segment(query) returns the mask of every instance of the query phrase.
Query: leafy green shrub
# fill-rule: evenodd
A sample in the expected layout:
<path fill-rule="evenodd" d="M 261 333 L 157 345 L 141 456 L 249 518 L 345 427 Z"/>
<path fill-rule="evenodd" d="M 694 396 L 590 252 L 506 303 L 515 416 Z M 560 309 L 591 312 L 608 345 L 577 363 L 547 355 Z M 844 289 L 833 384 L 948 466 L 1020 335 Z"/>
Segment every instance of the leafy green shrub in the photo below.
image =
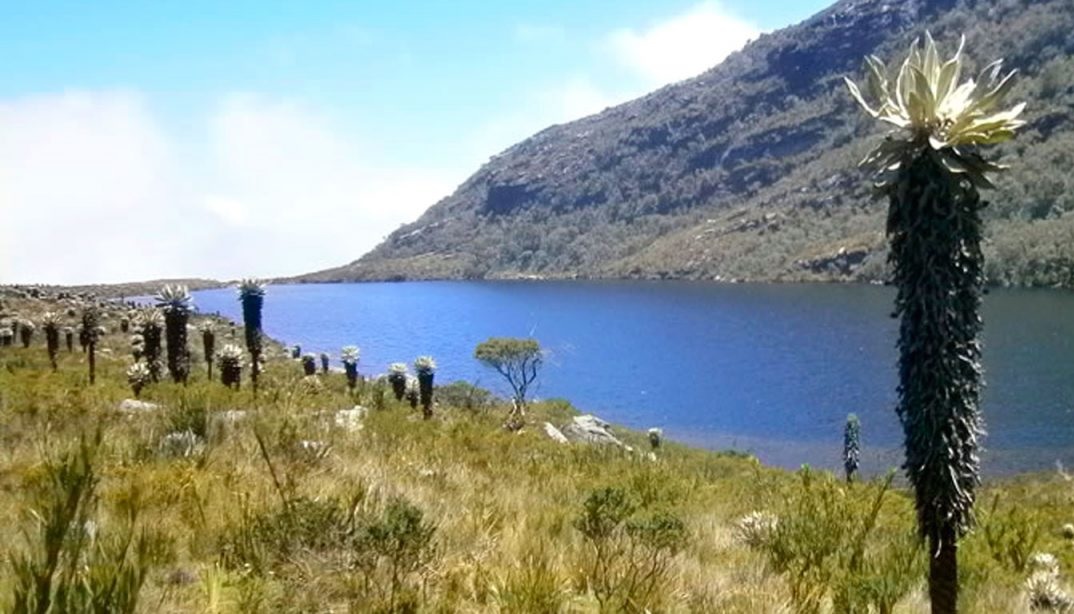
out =
<path fill-rule="evenodd" d="M 841 485 L 831 474 L 814 472 L 807 468 L 801 470 L 799 486 L 788 493 L 768 538 L 756 540 L 755 545 L 765 556 L 770 567 L 786 579 L 794 606 L 800 612 L 820 612 L 830 598 L 836 612 L 859 612 L 872 607 L 881 612 L 888 612 L 921 578 L 920 553 L 911 523 L 887 523 L 884 531 L 878 530 L 879 520 L 890 491 L 893 474 L 878 483 L 858 485 Z"/>
<path fill-rule="evenodd" d="M 424 583 L 424 570 L 435 555 L 434 538 L 436 527 L 425 520 L 421 510 L 403 499 L 395 499 L 389 503 L 380 517 L 372 520 L 361 530 L 354 543 L 354 565 L 363 575 L 363 599 L 368 604 L 375 604 L 389 612 L 406 611 L 417 611 L 420 600 L 419 589 Z"/>
<path fill-rule="evenodd" d="M 457 381 L 437 388 L 437 395 L 440 401 L 444 406 L 465 409 L 469 411 L 478 411 L 492 406 L 492 394 L 487 390 L 476 386 L 464 381 Z"/>
<path fill-rule="evenodd" d="M 303 551 L 324 552 L 347 542 L 354 529 L 354 518 L 350 508 L 343 505 L 336 499 L 314 499 L 303 497 L 287 499 L 286 504 L 256 512 L 244 507 L 239 524 L 227 531 L 220 539 L 221 562 L 228 568 L 247 568 L 256 574 L 264 574 L 290 559 L 293 554 Z"/>
<path fill-rule="evenodd" d="M 602 611 L 644 611 L 660 605 L 663 595 L 660 591 L 667 580 L 673 559 L 686 543 L 686 531 L 684 523 L 677 517 L 666 512 L 658 512 L 645 516 L 637 516 L 638 506 L 623 489 L 605 488 L 591 492 L 583 505 L 583 510 L 573 524 L 586 540 L 586 550 L 582 557 L 581 566 L 587 583 Z"/>
<path fill-rule="evenodd" d="M 1042 526 L 1033 511 L 1017 503 L 1001 507 L 999 494 L 993 497 L 990 507 L 978 519 L 978 534 L 988 548 L 989 552 L 994 560 L 1011 571 L 1021 574 L 1025 571 L 1042 538 Z"/>

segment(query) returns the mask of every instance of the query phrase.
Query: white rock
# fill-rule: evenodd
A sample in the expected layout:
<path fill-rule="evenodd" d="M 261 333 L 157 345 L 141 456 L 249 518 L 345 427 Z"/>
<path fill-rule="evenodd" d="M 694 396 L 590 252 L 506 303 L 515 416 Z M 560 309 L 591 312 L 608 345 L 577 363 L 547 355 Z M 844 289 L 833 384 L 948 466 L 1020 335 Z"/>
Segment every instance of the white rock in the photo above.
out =
<path fill-rule="evenodd" d="M 119 403 L 118 410 L 121 412 L 133 414 L 158 410 L 161 407 L 157 404 L 145 401 L 134 399 L 126 399 Z"/>
<path fill-rule="evenodd" d="M 610 424 L 595 416 L 587 414 L 573 418 L 571 422 L 563 427 L 562 434 L 569 440 L 573 442 L 603 444 L 609 444 L 624 447 L 623 443 L 610 432 Z"/>
<path fill-rule="evenodd" d="M 557 443 L 567 444 L 569 441 L 565 435 L 557 428 L 549 422 L 545 422 L 543 426 L 545 432 L 547 436 Z"/>
<path fill-rule="evenodd" d="M 363 421 L 368 411 L 366 408 L 356 405 L 353 409 L 336 411 L 334 415 L 334 423 L 336 427 L 352 432 L 360 431 L 363 427 Z"/>
<path fill-rule="evenodd" d="M 158 445 L 158 449 L 163 456 L 177 458 L 186 458 L 194 456 L 201 453 L 204 449 L 205 444 L 201 437 L 189 430 L 184 431 L 178 431 L 169 433 L 162 437 Z"/>

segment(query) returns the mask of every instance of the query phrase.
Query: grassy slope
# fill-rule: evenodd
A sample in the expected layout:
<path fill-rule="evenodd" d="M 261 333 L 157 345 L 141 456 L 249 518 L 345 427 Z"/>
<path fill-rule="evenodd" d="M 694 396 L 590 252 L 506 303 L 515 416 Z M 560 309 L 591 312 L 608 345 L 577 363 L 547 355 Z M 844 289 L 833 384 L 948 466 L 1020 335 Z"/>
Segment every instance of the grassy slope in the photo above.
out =
<path fill-rule="evenodd" d="M 843 485 L 822 480 L 831 501 L 807 497 L 799 476 L 759 465 L 754 459 L 665 444 L 653 461 L 641 453 L 553 443 L 541 433 L 540 421 L 565 422 L 574 411 L 564 402 L 545 402 L 532 409 L 532 425 L 517 435 L 502 431 L 503 405 L 468 410 L 440 405 L 432 422 L 390 399 L 355 433 L 329 426 L 318 412 L 376 403 L 372 385 L 351 396 L 340 374 L 319 375 L 317 385 L 302 379 L 299 367 L 275 350 L 259 396 L 207 382 L 196 350 L 193 382 L 186 388 L 165 382 L 148 388 L 142 395 L 167 409 L 133 418 L 115 412 L 118 401 L 131 397 L 122 373 L 128 363 L 125 335 L 106 336 L 97 386 L 88 387 L 83 354 L 62 352 L 59 373 L 50 372 L 40 336 L 31 349 L 0 348 L 0 527 L 27 527 L 35 493 L 43 478 L 43 460 L 79 434 L 102 426 L 105 444 L 98 463 L 103 477 L 99 522 L 108 531 L 122 502 L 141 501 L 142 523 L 162 537 L 167 551 L 143 590 L 142 611 L 370 611 L 382 603 L 364 594 L 357 570 L 340 563 L 349 547 L 342 542 L 290 551 L 259 573 L 245 566 L 227 567 L 220 550 L 246 518 L 267 517 L 280 509 L 280 498 L 254 437 L 255 429 L 263 435 L 287 499 L 343 500 L 355 515 L 374 517 L 396 496 L 414 503 L 435 525 L 435 552 L 412 578 L 421 611 L 596 611 L 597 603 L 587 588 L 594 579 L 584 571 L 589 547 L 573 523 L 591 489 L 619 486 L 647 512 L 662 510 L 684 520 L 688 538 L 649 603 L 656 611 L 790 612 L 795 573 L 781 574 L 765 562 L 773 560 L 733 539 L 736 519 L 755 509 L 778 513 L 789 528 L 798 517 L 812 533 L 789 544 L 814 554 L 857 530 L 857 515 L 872 502 L 876 484 Z M 1074 519 L 1074 489 L 1058 477 L 1030 477 L 987 486 L 982 502 L 1001 496 L 998 513 L 985 513 L 982 528 L 966 542 L 963 557 L 969 611 L 1019 611 L 1025 608 L 1021 586 L 1026 573 L 1010 557 L 1028 549 L 1055 552 L 1067 570 L 1074 564 L 1074 549 L 1059 534 L 1060 525 Z M 209 429 L 208 449 L 187 459 L 163 458 L 155 443 L 168 432 L 231 408 L 251 411 L 248 420 Z M 912 527 L 912 510 L 905 492 L 888 495 L 867 551 L 881 558 Z M 298 440 L 322 440 L 332 445 L 329 455 L 315 460 L 295 451 Z M 916 580 L 896 611 L 924 611 L 920 582 Z M 16 552 L 27 544 L 18 530 L 0 531 L 0 553 Z M 1036 543 L 1018 548 L 1015 539 L 997 537 L 1003 528 L 1040 533 Z M 12 577 L 0 572 L 0 605 L 9 597 Z M 641 434 L 620 431 L 638 450 L 647 447 Z M 41 306 L 22 301 L 16 307 L 26 315 Z M 838 578 L 838 569 L 826 568 L 815 577 Z M 825 505 L 830 513 L 808 512 L 810 505 Z M 116 329 L 117 312 L 105 324 Z"/>

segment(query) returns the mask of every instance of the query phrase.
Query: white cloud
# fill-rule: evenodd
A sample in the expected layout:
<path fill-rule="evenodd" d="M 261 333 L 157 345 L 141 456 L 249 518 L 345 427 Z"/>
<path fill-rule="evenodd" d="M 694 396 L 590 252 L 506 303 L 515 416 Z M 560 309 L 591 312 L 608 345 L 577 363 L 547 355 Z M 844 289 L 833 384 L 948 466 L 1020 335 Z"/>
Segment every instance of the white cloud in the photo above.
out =
<path fill-rule="evenodd" d="M 716 65 L 732 53 L 760 34 L 760 30 L 752 24 L 731 14 L 717 2 L 709 1 L 698 5 L 683 13 L 654 24 L 640 31 L 628 28 L 615 31 L 607 36 L 606 45 L 620 63 L 639 74 L 652 86 L 663 85 L 695 76 Z"/>
<path fill-rule="evenodd" d="M 130 92 L 80 92 L 0 102 L 0 281 L 67 283 L 117 281 L 177 276 L 208 276 L 222 278 L 295 274 L 349 262 L 377 244 L 384 236 L 450 192 L 469 169 L 447 170 L 384 166 L 355 146 L 355 140 L 324 115 L 290 102 L 250 95 L 225 96 L 191 139 L 179 139 L 164 132 L 145 98 Z"/>
<path fill-rule="evenodd" d="M 600 37 L 595 49 L 629 70 L 633 77 L 610 84 L 605 80 L 598 82 L 586 73 L 579 73 L 542 88 L 534 88 L 518 98 L 523 102 L 516 108 L 489 119 L 475 132 L 474 148 L 483 158 L 499 152 L 551 125 L 578 119 L 639 96 L 659 86 L 694 76 L 716 65 L 761 33 L 757 27 L 729 13 L 717 2 L 707 1 L 641 29 L 626 28 L 612 31 Z M 535 42 L 564 34 L 559 28 L 525 25 L 516 27 L 514 37 L 517 42 Z"/>
<path fill-rule="evenodd" d="M 134 92 L 73 92 L 49 96 L 33 96 L 0 103 L 0 225 L 0 280 L 76 281 L 82 279 L 129 279 L 157 274 L 152 261 L 168 260 L 165 254 L 175 247 L 182 221 L 172 199 L 183 190 L 170 174 L 172 153 L 168 140 L 147 109 L 144 99 Z"/>
<path fill-rule="evenodd" d="M 255 257 L 239 259 L 246 274 L 267 275 L 296 274 L 351 261 L 374 246 L 401 223 L 412 221 L 434 202 L 449 194 L 463 177 L 443 170 L 387 167 L 380 164 L 324 116 L 294 103 L 250 95 L 233 95 L 224 100 L 210 125 L 215 177 L 206 206 L 231 225 Z M 238 270 L 222 274 L 233 276 L 244 272 Z"/>

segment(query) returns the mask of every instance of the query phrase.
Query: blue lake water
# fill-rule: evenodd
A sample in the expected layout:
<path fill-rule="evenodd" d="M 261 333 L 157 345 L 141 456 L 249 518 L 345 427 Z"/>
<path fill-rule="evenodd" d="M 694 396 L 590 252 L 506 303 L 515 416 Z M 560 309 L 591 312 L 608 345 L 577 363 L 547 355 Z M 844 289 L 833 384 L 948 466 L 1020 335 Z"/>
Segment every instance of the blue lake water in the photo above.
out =
<path fill-rule="evenodd" d="M 490 336 L 534 336 L 551 352 L 534 396 L 567 398 L 579 409 L 633 428 L 660 426 L 671 439 L 718 449 L 731 448 L 754 453 L 766 462 L 794 468 L 804 463 L 827 467 L 839 466 L 843 424 L 849 411 L 862 418 L 866 470 L 877 471 L 899 464 L 901 433 L 894 411 L 896 321 L 891 318 L 893 291 L 882 287 L 839 285 L 736 285 L 682 282 L 426 282 L 408 283 L 269 286 L 263 311 L 266 334 L 309 352 L 328 351 L 337 362 L 340 346 L 354 344 L 362 348 L 360 371 L 366 375 L 383 373 L 390 362 L 410 362 L 421 354 L 437 359 L 439 383 L 462 379 L 505 393 L 498 376 L 472 359 L 474 346 Z M 990 475 L 1054 469 L 1057 460 L 1074 467 L 1074 293 L 1051 291 L 993 291 L 985 299 L 985 414 L 988 430 L 982 459 Z M 242 320 L 233 289 L 195 292 L 198 309 Z"/>

